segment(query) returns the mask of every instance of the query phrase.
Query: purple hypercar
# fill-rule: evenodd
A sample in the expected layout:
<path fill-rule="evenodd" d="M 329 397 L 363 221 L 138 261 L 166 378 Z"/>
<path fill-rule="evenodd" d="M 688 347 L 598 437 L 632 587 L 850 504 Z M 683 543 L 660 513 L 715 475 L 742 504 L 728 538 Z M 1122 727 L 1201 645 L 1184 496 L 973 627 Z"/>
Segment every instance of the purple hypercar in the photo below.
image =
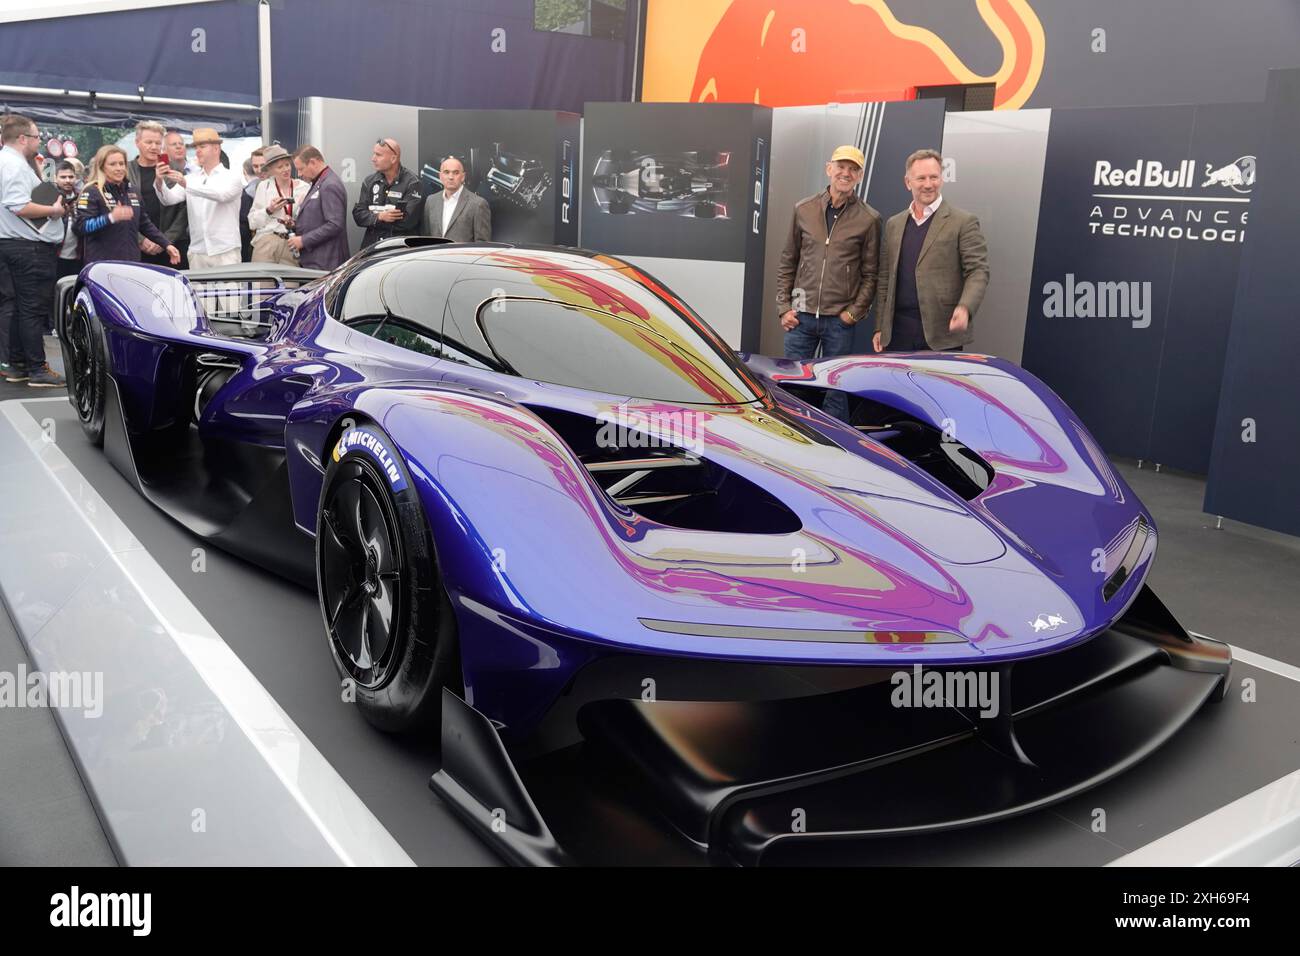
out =
<path fill-rule="evenodd" d="M 585 251 L 400 239 L 371 246 L 331 274 L 189 273 L 127 263 L 92 264 L 74 281 L 60 326 L 72 400 L 87 433 L 149 500 L 201 537 L 318 590 L 328 650 L 366 718 L 387 731 L 442 733 L 441 766 L 430 785 L 511 861 L 806 862 L 833 848 L 840 859 L 870 859 L 872 839 L 967 826 L 1027 812 L 1107 780 L 1151 752 L 1227 685 L 1228 647 L 1188 635 L 1144 584 L 1158 541 L 1154 522 L 1074 414 L 1040 381 L 1008 362 L 977 354 L 871 355 L 802 362 L 736 354 L 676 295 L 631 264 Z M 829 390 L 849 395 L 851 425 L 820 411 Z M 245 292 L 212 285 L 244 278 Z"/>

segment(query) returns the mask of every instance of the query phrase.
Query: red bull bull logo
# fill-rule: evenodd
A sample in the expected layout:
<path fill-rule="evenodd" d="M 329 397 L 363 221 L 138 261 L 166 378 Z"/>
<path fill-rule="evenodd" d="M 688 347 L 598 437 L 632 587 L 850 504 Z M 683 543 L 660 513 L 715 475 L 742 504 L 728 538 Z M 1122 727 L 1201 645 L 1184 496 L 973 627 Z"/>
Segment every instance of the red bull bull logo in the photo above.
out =
<path fill-rule="evenodd" d="M 658 0 L 651 5 L 647 36 L 644 98 L 713 102 L 746 102 L 774 106 L 905 99 L 913 87 L 994 82 L 996 108 L 1017 108 L 1025 104 L 1041 77 L 1045 46 L 1043 27 L 1027 0 L 970 0 L 1002 49 L 1002 66 L 992 75 L 980 75 L 966 65 L 940 36 L 928 29 L 901 22 L 885 0 L 730 0 L 701 47 L 689 93 L 663 78 L 682 70 L 668 59 L 675 54 L 680 60 L 683 22 L 716 13 L 719 4 Z"/>

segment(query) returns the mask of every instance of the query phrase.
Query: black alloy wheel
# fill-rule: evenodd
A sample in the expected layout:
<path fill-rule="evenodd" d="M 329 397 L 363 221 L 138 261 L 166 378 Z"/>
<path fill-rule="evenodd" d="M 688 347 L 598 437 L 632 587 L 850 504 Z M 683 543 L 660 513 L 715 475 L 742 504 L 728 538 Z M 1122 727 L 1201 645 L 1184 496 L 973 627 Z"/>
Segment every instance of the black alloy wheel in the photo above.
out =
<path fill-rule="evenodd" d="M 64 357 L 69 399 L 88 438 L 96 445 L 102 445 L 104 428 L 106 375 L 106 361 L 103 334 L 96 319 L 91 316 L 84 303 L 78 301 L 65 322 L 61 344 Z"/>
<path fill-rule="evenodd" d="M 400 659 L 401 620 L 405 607 L 401 538 L 385 481 L 368 461 L 355 457 L 342 465 L 322 509 L 320 527 L 320 569 L 323 601 L 330 641 L 345 672 L 363 688 L 380 688 L 391 678 L 394 661 Z"/>
<path fill-rule="evenodd" d="M 437 736 L 444 686 L 463 694 L 456 615 L 441 576 L 432 531 L 421 498 L 395 442 L 377 425 L 365 424 L 347 429 L 329 454 L 317 514 L 316 556 L 318 594 L 330 652 L 343 683 L 343 701 L 353 702 L 369 722 L 383 731 Z"/>

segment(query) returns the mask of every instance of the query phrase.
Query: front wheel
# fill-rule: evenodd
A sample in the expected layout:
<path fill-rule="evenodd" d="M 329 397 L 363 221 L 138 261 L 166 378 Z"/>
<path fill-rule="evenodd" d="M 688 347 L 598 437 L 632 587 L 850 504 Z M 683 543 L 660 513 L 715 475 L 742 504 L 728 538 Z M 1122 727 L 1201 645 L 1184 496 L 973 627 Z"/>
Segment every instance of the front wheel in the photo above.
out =
<path fill-rule="evenodd" d="M 63 323 L 61 347 L 65 362 L 68 397 L 77 414 L 84 432 L 94 445 L 102 447 L 104 440 L 107 365 L 104 331 L 83 298 L 79 297 Z"/>
<path fill-rule="evenodd" d="M 382 730 L 401 733 L 429 731 L 438 726 L 442 686 L 460 687 L 455 619 L 438 571 L 431 533 L 420 500 L 396 446 L 378 426 L 367 425 L 346 429 L 335 448 L 324 479 L 318 514 L 316 549 L 318 592 L 330 650 L 339 673 L 365 718 Z"/>

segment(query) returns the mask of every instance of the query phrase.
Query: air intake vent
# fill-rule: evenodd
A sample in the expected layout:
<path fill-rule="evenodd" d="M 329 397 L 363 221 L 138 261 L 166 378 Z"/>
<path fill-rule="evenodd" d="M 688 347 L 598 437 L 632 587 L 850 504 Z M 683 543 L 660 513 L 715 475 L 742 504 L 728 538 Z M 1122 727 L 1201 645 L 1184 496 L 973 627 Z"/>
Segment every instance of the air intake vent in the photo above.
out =
<path fill-rule="evenodd" d="M 902 411 L 873 400 L 848 394 L 851 422 L 860 432 L 888 447 L 920 468 L 966 500 L 974 499 L 988 487 L 994 476 L 994 469 L 976 452 L 933 426 Z M 781 383 L 781 388 L 815 407 L 821 407 L 826 393 L 832 390 L 817 386 Z"/>
<path fill-rule="evenodd" d="M 1121 561 L 1120 565 L 1103 584 L 1103 599 L 1109 602 L 1128 580 L 1143 552 L 1151 528 L 1143 516 L 1139 516 L 1137 528 Z"/>
<path fill-rule="evenodd" d="M 653 447 L 603 447 L 597 438 L 604 424 L 586 415 L 532 405 L 529 409 L 556 430 L 586 467 L 594 480 L 614 502 L 663 525 L 706 531 L 775 534 L 793 533 L 803 527 L 797 516 L 777 498 L 758 485 L 685 448 L 660 445 Z"/>

